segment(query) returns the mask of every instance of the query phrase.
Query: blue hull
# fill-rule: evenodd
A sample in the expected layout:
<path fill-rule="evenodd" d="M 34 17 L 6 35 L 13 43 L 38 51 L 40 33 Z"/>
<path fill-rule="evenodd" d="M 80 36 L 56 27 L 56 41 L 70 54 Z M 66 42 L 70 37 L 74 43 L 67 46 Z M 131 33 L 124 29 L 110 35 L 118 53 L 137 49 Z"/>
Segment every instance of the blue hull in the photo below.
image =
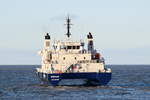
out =
<path fill-rule="evenodd" d="M 47 82 L 51 84 L 49 85 L 55 86 L 59 85 L 59 83 L 63 80 L 69 79 L 70 81 L 74 79 L 81 79 L 86 80 L 86 84 L 89 85 L 106 85 L 111 79 L 111 73 L 97 73 L 93 72 L 83 73 L 58 73 L 50 74 L 42 73 L 38 72 L 38 76 L 42 81 L 46 81 Z"/>

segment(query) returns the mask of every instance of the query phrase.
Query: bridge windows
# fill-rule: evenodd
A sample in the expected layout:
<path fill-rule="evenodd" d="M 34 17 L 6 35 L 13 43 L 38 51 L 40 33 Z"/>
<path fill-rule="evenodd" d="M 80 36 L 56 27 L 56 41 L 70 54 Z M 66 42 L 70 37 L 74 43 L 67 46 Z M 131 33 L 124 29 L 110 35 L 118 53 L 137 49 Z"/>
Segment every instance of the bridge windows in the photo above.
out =
<path fill-rule="evenodd" d="M 67 46 L 67 49 L 72 49 L 72 46 Z"/>
<path fill-rule="evenodd" d="M 80 49 L 80 46 L 67 46 L 67 49 Z"/>
<path fill-rule="evenodd" d="M 76 45 L 70 46 L 72 45 L 64 46 L 66 45 L 62 45 L 61 44 L 60 49 L 66 49 L 70 50 L 71 49 L 75 50 L 80 49 L 80 45 Z M 54 45 L 54 49 L 57 49 L 59 47 L 55 46 Z"/>
<path fill-rule="evenodd" d="M 73 49 L 76 49 L 76 46 L 73 46 Z"/>
<path fill-rule="evenodd" d="M 77 49 L 80 49 L 80 46 L 77 46 Z"/>

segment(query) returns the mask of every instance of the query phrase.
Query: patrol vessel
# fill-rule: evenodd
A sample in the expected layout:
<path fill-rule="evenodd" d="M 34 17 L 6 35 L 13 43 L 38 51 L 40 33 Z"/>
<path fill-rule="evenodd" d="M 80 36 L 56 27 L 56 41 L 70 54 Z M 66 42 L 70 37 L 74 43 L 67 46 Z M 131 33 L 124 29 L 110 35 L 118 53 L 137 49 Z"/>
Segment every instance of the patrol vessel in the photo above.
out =
<path fill-rule="evenodd" d="M 73 41 L 71 38 L 70 26 L 71 24 L 71 20 L 69 17 L 66 19 L 67 33 L 66 32 L 67 39 L 63 41 L 57 40 L 56 42 L 56 39 L 52 45 L 51 40 L 51 38 L 49 33 L 46 33 L 44 43 L 44 47 L 41 51 L 37 52 L 42 56 L 42 62 L 41 67 L 37 68 L 37 74 L 39 78 L 43 81 L 48 83 L 48 84 L 53 86 L 62 85 L 72 85 L 76 84 L 81 85 L 81 84 L 94 85 L 105 85 L 111 80 L 111 76 L 112 72 L 110 68 L 106 68 L 104 59 L 98 51 L 94 49 L 93 38 L 92 34 L 89 32 L 87 36 L 87 47 L 85 50 L 85 42 L 81 41 Z"/>

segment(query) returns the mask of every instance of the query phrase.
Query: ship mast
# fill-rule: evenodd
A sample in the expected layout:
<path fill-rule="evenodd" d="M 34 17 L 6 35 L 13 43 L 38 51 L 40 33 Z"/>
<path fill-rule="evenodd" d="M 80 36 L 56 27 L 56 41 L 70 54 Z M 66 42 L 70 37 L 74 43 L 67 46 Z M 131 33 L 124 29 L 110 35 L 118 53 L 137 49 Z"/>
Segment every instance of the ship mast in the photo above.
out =
<path fill-rule="evenodd" d="M 72 27 L 69 27 L 73 24 L 71 24 L 71 20 L 68 15 L 68 18 L 66 20 L 67 23 L 64 25 L 67 25 L 67 33 L 66 34 L 68 38 L 71 36 L 70 29 Z"/>

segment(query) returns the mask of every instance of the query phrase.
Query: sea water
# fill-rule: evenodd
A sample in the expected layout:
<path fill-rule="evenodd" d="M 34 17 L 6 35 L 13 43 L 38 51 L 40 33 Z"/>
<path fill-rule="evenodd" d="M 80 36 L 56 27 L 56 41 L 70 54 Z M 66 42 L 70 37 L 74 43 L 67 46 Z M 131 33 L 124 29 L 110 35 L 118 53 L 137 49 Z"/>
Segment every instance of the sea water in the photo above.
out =
<path fill-rule="evenodd" d="M 107 65 L 108 68 L 109 66 L 112 70 L 112 79 L 108 84 L 107 86 L 82 86 L 84 85 L 76 86 L 56 86 L 56 87 L 44 85 L 41 81 L 37 76 L 35 71 L 36 67 L 39 67 L 39 65 L 0 65 L 0 100 L 150 100 L 150 65 Z"/>

